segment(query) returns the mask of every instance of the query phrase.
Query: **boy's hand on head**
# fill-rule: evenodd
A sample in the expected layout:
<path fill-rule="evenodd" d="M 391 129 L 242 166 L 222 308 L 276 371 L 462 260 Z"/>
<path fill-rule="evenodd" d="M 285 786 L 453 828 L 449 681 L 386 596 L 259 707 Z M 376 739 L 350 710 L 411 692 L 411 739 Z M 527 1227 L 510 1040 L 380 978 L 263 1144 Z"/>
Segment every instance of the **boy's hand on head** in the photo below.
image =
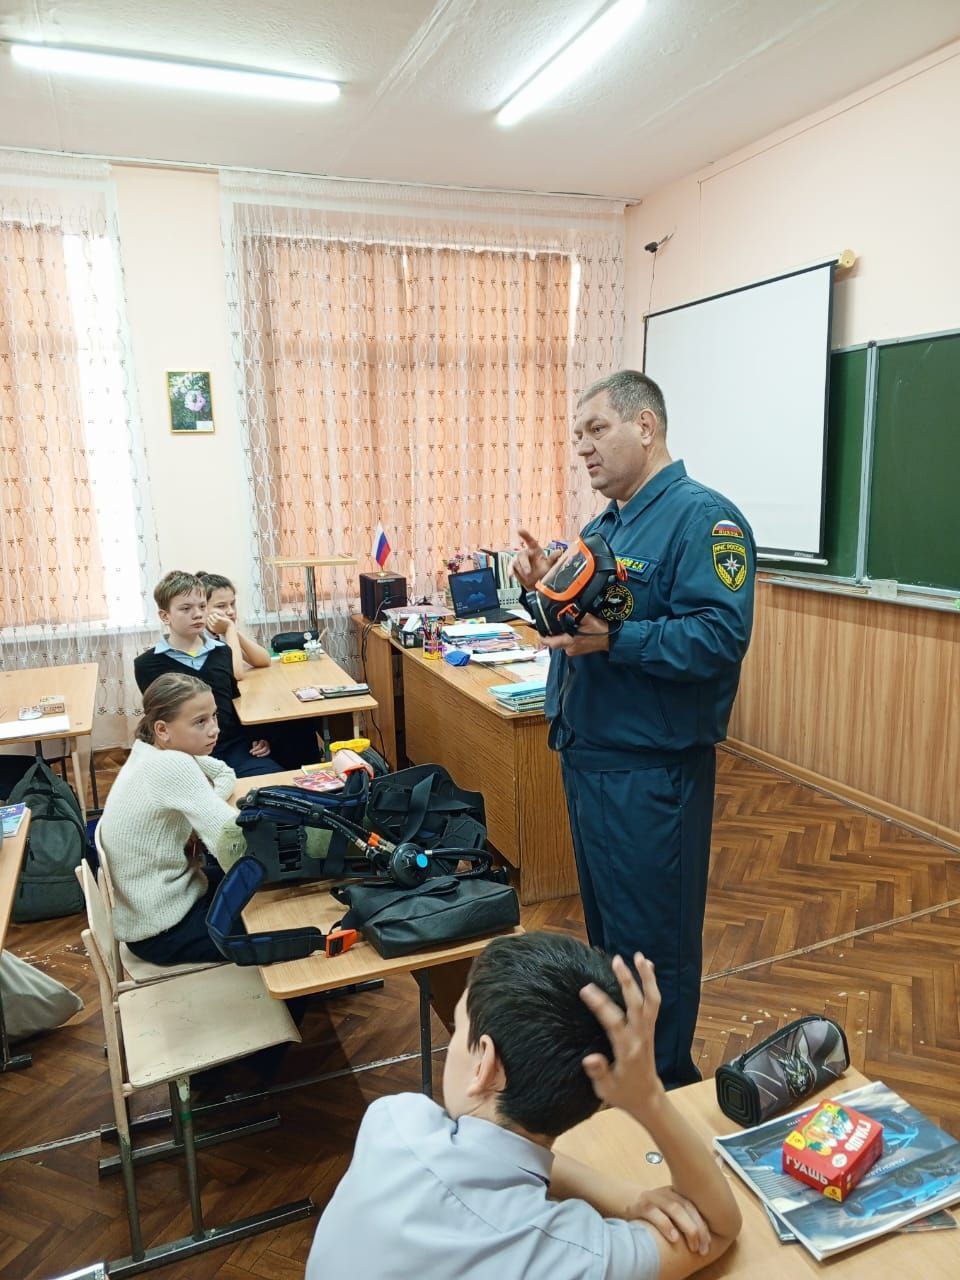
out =
<path fill-rule="evenodd" d="M 206 620 L 207 629 L 214 634 L 221 635 L 225 634 L 229 627 L 231 622 L 227 615 L 218 610 L 212 610 L 207 613 Z"/>
<path fill-rule="evenodd" d="M 704 1254 L 709 1250 L 712 1238 L 708 1226 L 699 1211 L 693 1203 L 670 1186 L 663 1186 L 655 1189 L 638 1191 L 634 1200 L 628 1207 L 625 1215 L 628 1220 L 642 1220 L 657 1230 L 667 1241 L 674 1243 L 682 1237 L 691 1252 Z"/>
<path fill-rule="evenodd" d="M 583 987 L 579 995 L 608 1035 L 614 1055 L 612 1064 L 603 1054 L 592 1054 L 583 1059 L 583 1066 L 600 1101 L 627 1111 L 642 1123 L 644 1112 L 665 1094 L 656 1070 L 654 1051 L 654 1031 L 661 1000 L 652 962 L 638 952 L 634 958 L 643 991 L 621 956 L 614 957 L 612 964 L 624 998 L 626 1012 L 593 983 Z"/>

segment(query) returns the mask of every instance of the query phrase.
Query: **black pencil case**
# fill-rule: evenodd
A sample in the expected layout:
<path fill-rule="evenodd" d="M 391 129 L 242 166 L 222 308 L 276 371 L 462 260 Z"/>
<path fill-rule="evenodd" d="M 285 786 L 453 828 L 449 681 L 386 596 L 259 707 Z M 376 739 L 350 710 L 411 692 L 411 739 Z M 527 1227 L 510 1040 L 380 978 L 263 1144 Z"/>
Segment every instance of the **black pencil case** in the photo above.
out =
<path fill-rule="evenodd" d="M 843 1029 L 834 1021 L 819 1015 L 808 1015 L 787 1025 L 739 1057 L 719 1067 L 715 1076 L 718 1105 L 727 1117 L 743 1127 L 754 1126 L 792 1108 L 842 1075 L 850 1065 L 848 1045 Z"/>

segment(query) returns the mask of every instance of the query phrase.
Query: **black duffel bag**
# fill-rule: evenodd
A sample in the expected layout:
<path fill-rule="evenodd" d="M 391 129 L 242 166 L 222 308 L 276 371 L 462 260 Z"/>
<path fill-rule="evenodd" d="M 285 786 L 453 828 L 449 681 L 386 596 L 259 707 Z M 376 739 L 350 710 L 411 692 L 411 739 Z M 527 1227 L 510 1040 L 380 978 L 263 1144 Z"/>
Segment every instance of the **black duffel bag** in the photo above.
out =
<path fill-rule="evenodd" d="M 338 927 L 342 929 L 358 929 L 384 959 L 398 957 L 428 948 L 471 939 L 511 928 L 519 924 L 519 904 L 516 893 L 509 885 L 484 879 L 449 876 L 430 879 L 414 888 L 399 888 L 393 883 L 368 883 L 343 885 L 332 891 L 335 897 L 350 908 Z"/>
<path fill-rule="evenodd" d="M 487 841 L 483 795 L 458 787 L 444 767 L 426 763 L 375 779 L 371 782 L 366 813 L 368 823 L 372 830 L 396 843 L 409 841 L 429 849 L 482 849 Z"/>

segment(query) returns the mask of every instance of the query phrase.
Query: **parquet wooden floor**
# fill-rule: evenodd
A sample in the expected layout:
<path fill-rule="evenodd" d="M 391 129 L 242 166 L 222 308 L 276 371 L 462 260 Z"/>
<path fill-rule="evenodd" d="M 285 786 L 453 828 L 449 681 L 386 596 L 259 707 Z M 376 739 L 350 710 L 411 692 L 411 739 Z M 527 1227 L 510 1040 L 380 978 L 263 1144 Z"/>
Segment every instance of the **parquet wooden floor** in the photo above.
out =
<path fill-rule="evenodd" d="M 705 979 L 695 1052 L 704 1075 L 799 1013 L 824 1011 L 845 1025 L 855 1066 L 893 1086 L 960 1138 L 960 858 L 955 851 L 724 750 L 720 755 L 712 867 L 705 933 Z M 46 1280 L 88 1263 L 123 1255 L 128 1247 L 120 1180 L 97 1181 L 96 1162 L 103 1149 L 97 1128 L 111 1117 L 97 988 L 79 940 L 80 918 L 10 928 L 9 947 L 80 992 L 86 1007 L 67 1027 L 27 1044 L 35 1057 L 32 1069 L 0 1076 L 0 1276 L 13 1280 Z M 281 1128 L 199 1153 L 205 1213 L 211 1225 L 308 1194 L 325 1205 L 349 1162 L 354 1135 L 366 1105 L 381 1094 L 419 1088 L 416 987 L 401 977 L 377 991 L 312 1005 L 303 1026 L 304 1043 L 288 1052 L 270 1100 L 283 1116 Z M 301 1278 L 315 1223 L 311 1219 L 160 1271 L 165 1280 L 248 1280 L 252 1277 Z M 181 1164 L 167 1161 L 139 1169 L 138 1182 L 145 1237 L 149 1242 L 185 1233 L 189 1226 Z M 583 934 L 579 899 L 567 898 L 523 910 L 525 926 Z M 139 1113 L 164 1106 L 165 1092 L 136 1099 Z M 102 796 L 119 761 L 99 760 Z M 249 1083 L 240 1067 L 234 1082 L 239 1090 Z M 444 1031 L 435 1023 L 435 1041 L 443 1045 Z M 443 1051 L 435 1057 L 438 1086 Z"/>

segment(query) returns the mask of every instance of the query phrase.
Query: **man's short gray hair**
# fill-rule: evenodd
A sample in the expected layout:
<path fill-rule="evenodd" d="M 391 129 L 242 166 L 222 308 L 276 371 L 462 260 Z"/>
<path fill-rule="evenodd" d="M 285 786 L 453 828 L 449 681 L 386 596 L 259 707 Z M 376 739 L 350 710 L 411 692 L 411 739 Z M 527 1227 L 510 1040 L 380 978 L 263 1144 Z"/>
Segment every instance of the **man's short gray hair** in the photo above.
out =
<path fill-rule="evenodd" d="M 644 409 L 655 413 L 662 429 L 666 434 L 667 418 L 664 397 L 658 384 L 641 372 L 633 370 L 621 370 L 591 384 L 580 397 L 579 402 L 581 406 L 598 395 L 606 393 L 612 407 L 623 421 L 637 422 Z"/>

